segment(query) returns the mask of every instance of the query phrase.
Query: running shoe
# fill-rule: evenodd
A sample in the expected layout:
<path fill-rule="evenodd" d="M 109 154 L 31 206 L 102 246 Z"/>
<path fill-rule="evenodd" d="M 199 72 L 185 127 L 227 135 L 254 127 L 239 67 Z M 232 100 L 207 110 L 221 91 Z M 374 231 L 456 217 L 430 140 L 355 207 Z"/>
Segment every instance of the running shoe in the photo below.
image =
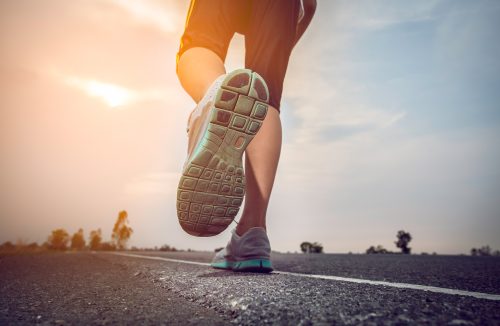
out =
<path fill-rule="evenodd" d="M 273 270 L 270 258 L 270 254 L 271 250 L 269 241 L 265 228 L 256 227 L 249 229 L 243 236 L 238 236 L 235 230 L 233 230 L 231 239 L 225 248 L 217 252 L 211 264 L 214 268 L 230 270 L 238 272 L 255 272 L 268 273 Z"/>
<path fill-rule="evenodd" d="M 259 130 L 267 113 L 269 94 L 266 83 L 260 75 L 247 69 L 239 69 L 218 78 L 207 91 L 204 97 L 193 111 L 188 122 L 188 131 L 189 141 L 188 154 L 178 186 L 177 195 L 177 214 L 181 227 L 188 233 L 195 236 L 214 236 L 225 230 L 235 218 L 243 201 L 246 181 L 243 169 L 242 157 L 245 149 Z"/>

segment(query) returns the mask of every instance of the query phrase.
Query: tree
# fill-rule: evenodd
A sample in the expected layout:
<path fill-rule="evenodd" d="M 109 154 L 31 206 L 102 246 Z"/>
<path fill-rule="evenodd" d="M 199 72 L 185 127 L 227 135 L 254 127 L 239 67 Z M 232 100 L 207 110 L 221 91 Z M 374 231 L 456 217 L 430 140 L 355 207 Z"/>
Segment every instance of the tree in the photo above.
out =
<path fill-rule="evenodd" d="M 174 247 L 170 247 L 170 246 L 166 244 L 162 246 L 158 249 L 161 251 L 171 252 L 175 252 L 178 250 Z M 224 248 L 219 248 L 222 249 Z"/>
<path fill-rule="evenodd" d="M 384 254 L 391 253 L 381 245 L 377 245 L 377 247 L 371 246 L 366 250 L 366 254 Z"/>
<path fill-rule="evenodd" d="M 484 246 L 478 249 L 478 252 L 480 256 L 490 256 L 491 254 L 491 249 L 489 245 L 485 245 L 487 246 Z"/>
<path fill-rule="evenodd" d="M 312 243 L 308 242 L 302 242 L 300 246 L 302 252 L 305 253 L 323 253 L 323 246 L 320 244 L 316 242 Z"/>
<path fill-rule="evenodd" d="M 130 237 L 133 231 L 131 227 L 128 224 L 128 213 L 124 210 L 119 212 L 117 220 L 114 226 L 112 234 L 112 238 L 115 244 L 117 249 L 121 250 L 125 248 L 126 244 Z"/>
<path fill-rule="evenodd" d="M 471 251 L 471 255 L 474 256 L 490 256 L 492 253 L 491 249 L 489 245 L 487 245 L 480 248 L 472 248 Z"/>
<path fill-rule="evenodd" d="M 311 251 L 312 244 L 309 242 L 304 242 L 302 243 L 301 243 L 300 247 L 302 252 L 305 253 L 310 253 Z"/>
<path fill-rule="evenodd" d="M 33 242 L 29 244 L 26 247 L 26 249 L 33 251 L 38 249 L 39 247 L 38 243 L 37 242 Z"/>
<path fill-rule="evenodd" d="M 395 243 L 398 248 L 400 248 L 403 254 L 410 254 L 412 249 L 407 246 L 412 239 L 411 233 L 400 230 L 397 234 L 398 239 Z"/>
<path fill-rule="evenodd" d="M 320 243 L 316 242 L 315 241 L 312 245 L 312 251 L 310 252 L 315 253 L 323 253 L 323 247 Z"/>
<path fill-rule="evenodd" d="M 1 246 L 0 244 L 0 250 L 5 251 L 13 251 L 15 249 L 15 245 L 13 244 L 9 241 L 6 241 L 8 242 L 4 242 Z"/>
<path fill-rule="evenodd" d="M 85 242 L 83 229 L 81 228 L 72 236 L 71 243 L 71 248 L 77 250 L 83 250 L 85 246 Z"/>
<path fill-rule="evenodd" d="M 101 246 L 102 236 L 101 230 L 100 228 L 97 230 L 93 230 L 90 232 L 89 239 L 89 246 L 91 250 L 99 250 Z"/>
<path fill-rule="evenodd" d="M 53 230 L 51 235 L 48 238 L 48 245 L 49 249 L 56 250 L 66 250 L 70 239 L 67 231 L 61 228 L 59 229 Z"/>

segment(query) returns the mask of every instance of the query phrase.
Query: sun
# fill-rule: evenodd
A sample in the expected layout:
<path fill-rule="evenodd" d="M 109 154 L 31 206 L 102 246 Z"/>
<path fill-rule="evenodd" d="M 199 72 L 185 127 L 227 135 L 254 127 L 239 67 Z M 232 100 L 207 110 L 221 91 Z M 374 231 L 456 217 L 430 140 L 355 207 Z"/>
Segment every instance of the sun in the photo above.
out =
<path fill-rule="evenodd" d="M 122 87 L 110 84 L 100 82 L 96 81 L 89 81 L 87 84 L 86 90 L 90 96 L 99 97 L 111 107 L 115 107 L 122 106 L 129 103 L 133 100 L 133 96 L 132 92 Z"/>
<path fill-rule="evenodd" d="M 110 107 L 115 108 L 126 105 L 132 102 L 136 97 L 134 93 L 126 88 L 109 83 L 106 83 L 95 80 L 88 80 L 71 77 L 66 81 L 70 84 L 84 91 L 90 96 L 95 97 L 100 99 L 104 102 Z"/>

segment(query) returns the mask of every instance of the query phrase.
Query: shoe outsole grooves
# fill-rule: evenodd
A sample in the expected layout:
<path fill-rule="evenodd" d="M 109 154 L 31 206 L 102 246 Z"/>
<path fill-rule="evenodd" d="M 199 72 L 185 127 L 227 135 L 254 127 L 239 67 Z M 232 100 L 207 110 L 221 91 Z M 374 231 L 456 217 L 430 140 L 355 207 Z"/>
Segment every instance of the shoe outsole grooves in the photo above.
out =
<path fill-rule="evenodd" d="M 232 72 L 225 77 L 220 88 L 216 94 L 215 101 L 208 114 L 208 126 L 196 147 L 194 153 L 186 165 L 178 186 L 177 199 L 177 214 L 181 227 L 188 233 L 195 236 L 213 236 L 222 232 L 231 224 L 238 212 L 243 200 L 246 182 L 242 162 L 242 156 L 246 148 L 260 128 L 267 113 L 269 96 L 268 89 L 265 82 L 260 75 L 247 69 L 240 69 Z"/>

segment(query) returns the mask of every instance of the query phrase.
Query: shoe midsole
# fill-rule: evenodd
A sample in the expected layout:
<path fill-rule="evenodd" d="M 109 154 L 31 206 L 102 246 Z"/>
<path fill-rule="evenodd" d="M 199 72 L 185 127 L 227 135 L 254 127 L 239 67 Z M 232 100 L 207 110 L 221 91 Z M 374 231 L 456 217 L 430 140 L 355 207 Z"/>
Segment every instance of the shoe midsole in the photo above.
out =
<path fill-rule="evenodd" d="M 227 269 L 233 269 L 258 268 L 263 268 L 272 269 L 272 265 L 270 260 L 266 259 L 249 259 L 251 260 L 235 261 L 226 261 L 214 262 L 210 265 L 213 267 Z"/>

